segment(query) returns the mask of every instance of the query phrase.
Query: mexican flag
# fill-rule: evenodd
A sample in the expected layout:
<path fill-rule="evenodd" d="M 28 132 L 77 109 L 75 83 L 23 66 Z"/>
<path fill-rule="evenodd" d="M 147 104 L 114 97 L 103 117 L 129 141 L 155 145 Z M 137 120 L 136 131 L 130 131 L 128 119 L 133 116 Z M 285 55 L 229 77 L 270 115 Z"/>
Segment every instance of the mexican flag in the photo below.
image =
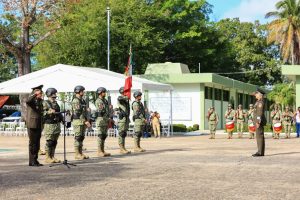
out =
<path fill-rule="evenodd" d="M 132 56 L 133 58 L 132 53 L 132 49 L 130 44 L 130 49 L 129 54 L 128 63 L 125 69 L 125 77 L 126 75 L 124 90 L 124 95 L 128 97 L 130 99 L 131 99 L 131 95 L 132 79 L 132 71 L 133 63 Z"/>

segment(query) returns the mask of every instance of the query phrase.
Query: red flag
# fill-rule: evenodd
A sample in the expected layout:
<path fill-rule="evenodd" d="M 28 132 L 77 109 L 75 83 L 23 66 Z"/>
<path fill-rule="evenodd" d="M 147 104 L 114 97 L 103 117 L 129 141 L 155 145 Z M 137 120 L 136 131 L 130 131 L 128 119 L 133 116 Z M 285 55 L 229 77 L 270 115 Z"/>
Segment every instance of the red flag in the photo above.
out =
<path fill-rule="evenodd" d="M 124 95 L 128 97 L 130 99 L 131 99 L 131 95 L 132 79 L 132 49 L 130 44 L 130 50 L 129 54 L 128 63 L 125 69 L 125 74 L 126 76 L 124 90 Z"/>

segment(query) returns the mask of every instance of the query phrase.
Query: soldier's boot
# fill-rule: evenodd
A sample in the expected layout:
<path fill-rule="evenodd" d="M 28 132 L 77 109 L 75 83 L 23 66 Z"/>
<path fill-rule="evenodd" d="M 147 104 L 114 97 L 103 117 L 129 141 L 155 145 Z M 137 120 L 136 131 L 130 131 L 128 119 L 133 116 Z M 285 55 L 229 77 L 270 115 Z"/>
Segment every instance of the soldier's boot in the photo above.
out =
<path fill-rule="evenodd" d="M 140 138 L 137 138 L 134 140 L 135 146 L 134 152 L 144 152 L 145 150 L 140 147 Z"/>
<path fill-rule="evenodd" d="M 98 157 L 106 157 L 111 155 L 111 154 L 104 151 L 104 141 L 101 141 L 99 146 L 98 147 L 98 154 L 97 152 Z"/>
<path fill-rule="evenodd" d="M 230 137 L 230 133 L 228 131 L 228 134 L 227 139 L 232 139 Z"/>
<path fill-rule="evenodd" d="M 62 161 L 54 157 L 55 154 L 56 144 L 53 148 L 52 146 L 51 157 L 54 161 L 55 163 L 59 163 Z"/>
<path fill-rule="evenodd" d="M 83 160 L 84 158 L 80 152 L 80 151 L 79 147 L 75 147 L 75 160 Z"/>
<path fill-rule="evenodd" d="M 123 154 L 130 154 L 131 152 L 132 151 L 128 151 L 125 147 L 124 143 L 120 144 L 119 145 L 120 149 L 120 153 Z"/>
<path fill-rule="evenodd" d="M 82 148 L 84 147 L 80 146 L 79 149 L 79 151 L 81 155 L 83 158 L 84 159 L 89 159 L 89 156 L 86 155 L 82 153 Z"/>
<path fill-rule="evenodd" d="M 55 163 L 55 162 L 51 157 L 51 149 L 49 146 L 47 151 L 46 149 L 45 155 L 46 155 L 45 159 L 45 163 Z"/>

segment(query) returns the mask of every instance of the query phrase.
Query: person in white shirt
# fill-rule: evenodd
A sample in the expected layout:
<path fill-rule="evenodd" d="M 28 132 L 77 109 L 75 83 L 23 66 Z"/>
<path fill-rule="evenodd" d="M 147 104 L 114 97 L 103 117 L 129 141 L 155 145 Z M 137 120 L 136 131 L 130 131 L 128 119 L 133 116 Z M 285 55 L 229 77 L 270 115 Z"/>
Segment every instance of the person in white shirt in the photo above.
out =
<path fill-rule="evenodd" d="M 297 108 L 299 109 L 295 112 L 294 117 L 295 115 L 296 129 L 297 137 L 299 137 L 300 135 L 300 107 Z"/>

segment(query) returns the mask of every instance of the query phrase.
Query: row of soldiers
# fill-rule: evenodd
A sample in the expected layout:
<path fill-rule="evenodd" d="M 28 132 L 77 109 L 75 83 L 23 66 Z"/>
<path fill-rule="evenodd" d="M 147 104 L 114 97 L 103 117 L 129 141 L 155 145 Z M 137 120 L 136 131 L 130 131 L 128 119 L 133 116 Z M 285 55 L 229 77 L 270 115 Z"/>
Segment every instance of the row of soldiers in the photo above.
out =
<path fill-rule="evenodd" d="M 242 105 L 239 105 L 237 110 L 233 109 L 231 104 L 228 104 L 228 108 L 225 113 L 225 122 L 228 123 L 234 123 L 236 120 L 238 134 L 238 138 L 242 138 L 243 134 L 244 125 L 247 121 L 249 125 L 253 124 L 253 117 L 254 111 L 253 104 L 249 104 L 249 110 L 247 111 L 243 110 L 243 109 Z M 211 133 L 210 139 L 215 139 L 215 134 L 217 125 L 219 121 L 219 118 L 217 113 L 216 112 L 214 107 L 211 107 L 208 112 L 207 117 L 209 125 L 210 135 Z M 228 135 L 227 139 L 232 139 L 233 137 L 233 129 L 231 130 L 227 131 Z M 254 139 L 254 131 L 249 130 L 250 135 L 250 139 Z"/>
<path fill-rule="evenodd" d="M 38 161 L 38 152 L 40 148 L 40 143 L 41 133 L 43 130 L 46 140 L 46 158 L 45 163 L 57 163 L 62 162 L 54 157 L 58 139 L 61 132 L 61 128 L 60 124 L 64 122 L 63 115 L 64 111 L 61 111 L 60 107 L 57 102 L 57 90 L 54 88 L 48 88 L 46 91 L 47 100 L 43 100 L 43 85 L 32 88 L 32 93 L 27 101 L 27 113 L 26 122 L 28 130 L 29 140 L 29 166 L 43 166 Z M 83 142 L 85 138 L 85 130 L 91 126 L 88 116 L 89 109 L 83 97 L 85 93 L 85 88 L 80 85 L 74 88 L 75 95 L 72 101 L 72 120 L 74 136 L 74 141 L 75 159 L 78 160 L 88 159 L 89 157 L 83 153 Z M 95 102 L 96 110 L 95 114 L 96 124 L 98 131 L 97 147 L 98 147 L 97 155 L 100 157 L 110 156 L 110 153 L 105 152 L 104 148 L 107 135 L 107 131 L 109 123 L 109 104 L 106 98 L 107 89 L 103 87 L 99 87 L 96 91 L 98 97 Z M 132 153 L 125 148 L 125 140 L 129 126 L 130 106 L 130 99 L 124 95 L 124 87 L 121 87 L 119 91 L 121 95 L 118 98 L 118 106 L 119 118 L 118 122 L 119 134 L 119 145 L 121 154 L 127 154 Z M 134 127 L 135 132 L 134 134 L 135 152 L 144 152 L 145 150 L 141 148 L 140 143 L 143 129 L 146 123 L 144 106 L 141 101 L 142 93 L 136 90 L 133 95 L 135 100 L 132 104 Z"/>
<path fill-rule="evenodd" d="M 228 104 L 228 108 L 225 113 L 225 123 L 233 123 L 236 121 L 237 130 L 238 134 L 238 138 L 242 138 L 244 126 L 247 121 L 248 127 L 254 127 L 253 119 L 254 109 L 253 104 L 249 104 L 249 110 L 247 111 L 243 110 L 242 104 L 238 105 L 237 111 L 233 109 L 231 104 Z M 273 139 L 279 139 L 280 131 L 276 131 L 274 127 L 283 125 L 286 134 L 286 138 L 290 138 L 291 128 L 292 122 L 295 115 L 287 105 L 282 113 L 279 108 L 279 107 L 276 103 L 271 113 L 272 124 L 273 132 Z M 209 125 L 210 135 L 211 133 L 210 139 L 214 139 L 217 125 L 219 120 L 218 114 L 217 114 L 214 107 L 211 107 L 208 112 L 207 117 Z M 249 129 L 249 139 L 254 139 L 255 129 Z M 228 139 L 232 139 L 233 135 L 233 129 L 231 130 L 227 131 L 228 135 Z"/>

